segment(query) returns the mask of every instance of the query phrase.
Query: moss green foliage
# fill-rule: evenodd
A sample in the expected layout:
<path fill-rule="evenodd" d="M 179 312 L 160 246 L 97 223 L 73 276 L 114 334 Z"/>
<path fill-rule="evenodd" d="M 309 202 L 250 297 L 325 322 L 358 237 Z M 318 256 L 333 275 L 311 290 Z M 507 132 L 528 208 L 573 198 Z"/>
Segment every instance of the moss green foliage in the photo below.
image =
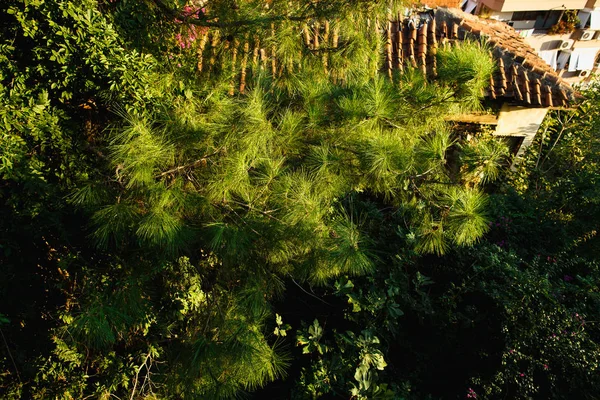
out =
<path fill-rule="evenodd" d="M 270 390 L 283 384 L 283 398 L 351 397 L 356 398 L 454 398 L 474 389 L 481 398 L 555 396 L 569 386 L 582 399 L 598 386 L 591 368 L 598 362 L 595 325 L 581 323 L 595 315 L 597 265 L 592 261 L 597 193 L 587 184 L 595 179 L 595 157 L 585 146 L 596 143 L 593 100 L 583 105 L 579 119 L 554 118 L 524 165 L 536 165 L 499 183 L 508 154 L 503 144 L 484 134 L 466 138 L 445 121 L 454 112 L 477 108 L 493 65 L 485 46 L 470 42 L 438 53 L 439 80 L 430 80 L 410 67 L 401 75 L 383 73 L 382 22 L 400 6 L 393 3 L 354 0 L 311 3 L 272 1 L 267 9 L 251 1 L 215 1 L 202 6 L 175 1 L 9 1 L 0 5 L 4 23 L 0 30 L 0 264 L 5 277 L 0 285 L 0 390 L 8 399 L 182 399 L 239 397 L 278 398 Z M 473 367 L 460 367 L 442 393 L 429 390 L 437 349 L 464 349 L 465 328 L 486 326 L 495 339 L 467 352 Z M 232 52 L 233 43 L 259 42 L 277 54 L 277 69 L 248 53 L 243 94 L 238 85 L 244 54 Z M 306 45 L 304 34 L 327 19 L 338 46 Z M 554 223 L 565 246 L 551 250 L 542 239 Z M 563 331 L 576 334 L 561 348 L 551 335 Z M 518 229 L 498 224 L 500 213 L 521 222 Z M 491 367 L 479 368 L 485 354 L 499 361 Z M 211 28 L 211 44 L 203 50 L 200 37 Z M 577 173 L 566 175 L 563 162 Z"/>

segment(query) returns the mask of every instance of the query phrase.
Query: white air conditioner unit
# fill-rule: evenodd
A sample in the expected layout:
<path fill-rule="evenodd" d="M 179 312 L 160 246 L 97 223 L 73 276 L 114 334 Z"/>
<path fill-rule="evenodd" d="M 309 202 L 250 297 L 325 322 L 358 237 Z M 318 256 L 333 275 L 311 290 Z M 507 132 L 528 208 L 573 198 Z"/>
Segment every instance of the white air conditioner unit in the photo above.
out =
<path fill-rule="evenodd" d="M 559 50 L 563 50 L 562 51 L 571 49 L 572 48 L 574 44 L 574 40 L 570 39 L 566 39 L 568 40 L 562 40 L 562 41 L 559 45 Z"/>
<path fill-rule="evenodd" d="M 580 70 L 578 76 L 581 78 L 585 78 L 590 76 L 592 71 L 590 70 Z"/>
<path fill-rule="evenodd" d="M 594 38 L 595 32 L 594 30 L 584 30 L 580 38 L 581 42 L 582 41 L 592 40 Z"/>

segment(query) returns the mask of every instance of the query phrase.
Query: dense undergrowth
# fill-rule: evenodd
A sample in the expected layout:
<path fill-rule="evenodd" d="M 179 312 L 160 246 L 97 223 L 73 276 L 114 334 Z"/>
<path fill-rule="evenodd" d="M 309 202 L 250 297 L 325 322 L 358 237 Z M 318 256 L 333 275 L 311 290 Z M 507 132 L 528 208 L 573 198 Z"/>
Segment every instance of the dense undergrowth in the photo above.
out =
<path fill-rule="evenodd" d="M 593 85 L 576 111 L 552 111 L 530 151 L 513 172 L 507 169 L 507 147 L 487 134 L 467 135 L 445 121 L 449 115 L 482 107 L 480 94 L 495 66 L 483 44 L 469 42 L 438 52 L 439 78 L 430 81 L 415 69 L 390 77 L 382 69 L 385 40 L 374 27 L 390 13 L 387 2 L 337 1 L 318 3 L 272 1 L 267 9 L 251 2 L 214 1 L 204 7 L 165 1 L 10 1 L 0 4 L 4 24 L 0 25 L 0 264 L 4 277 L 0 284 L 0 393 L 6 399 L 227 398 L 245 395 L 256 398 L 537 399 L 594 399 L 599 387 L 598 278 L 598 96 Z M 279 65 L 248 56 L 246 67 L 231 49 L 246 38 L 268 44 Z M 317 28 L 321 48 L 303 37 L 309 26 Z M 199 56 L 207 32 L 215 44 Z"/>

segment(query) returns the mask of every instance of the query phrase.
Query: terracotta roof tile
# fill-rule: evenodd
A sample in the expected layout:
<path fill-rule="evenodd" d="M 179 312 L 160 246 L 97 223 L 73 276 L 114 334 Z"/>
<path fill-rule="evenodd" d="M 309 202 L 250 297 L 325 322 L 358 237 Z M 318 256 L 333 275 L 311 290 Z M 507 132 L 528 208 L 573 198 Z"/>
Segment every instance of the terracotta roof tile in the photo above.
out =
<path fill-rule="evenodd" d="M 541 90 L 541 85 L 540 80 L 536 78 L 533 84 L 533 94 L 532 92 L 534 104 L 538 105 L 542 105 Z"/>
<path fill-rule="evenodd" d="M 476 16 L 465 13 L 458 9 L 446 8 L 440 8 L 420 14 L 420 22 L 413 17 L 393 26 L 402 30 L 392 37 L 393 52 L 398 58 L 397 67 L 403 69 L 403 64 L 407 64 L 419 69 L 428 76 L 436 76 L 435 54 L 439 42 L 443 46 L 457 46 L 460 40 L 468 38 L 485 39 L 491 48 L 491 52 L 497 63 L 498 69 L 491 79 L 486 95 L 492 98 L 507 97 L 530 106 L 552 106 L 556 104 L 567 105 L 574 97 L 573 89 L 558 76 L 555 71 L 538 56 L 534 49 L 527 44 L 513 28 L 499 21 L 482 19 Z"/>
<path fill-rule="evenodd" d="M 482 19 L 453 8 L 440 8 L 415 14 L 410 18 L 399 17 L 387 22 L 385 30 L 386 44 L 386 61 L 381 70 L 392 76 L 392 69 L 398 69 L 401 73 L 407 65 L 418 69 L 431 80 L 437 76 L 436 54 L 438 47 L 457 47 L 465 38 L 485 41 L 490 48 L 490 52 L 497 63 L 497 69 L 491 78 L 485 94 L 491 98 L 502 98 L 525 105 L 549 107 L 557 105 L 566 105 L 574 99 L 576 95 L 570 85 L 563 81 L 549 65 L 545 63 L 514 29 L 499 21 Z M 240 91 L 244 91 L 247 66 L 266 68 L 269 59 L 274 70 L 278 66 L 274 50 L 262 48 L 259 39 L 254 38 L 251 45 L 238 43 L 228 49 L 242 58 Z M 321 48 L 319 37 L 323 33 L 323 47 L 327 42 L 327 24 L 316 24 L 302 29 L 304 44 L 312 51 Z M 200 57 L 198 70 L 213 68 L 216 60 L 216 50 L 218 46 L 218 36 L 206 34 L 202 39 L 204 44 L 201 48 L 206 57 Z M 333 39 L 333 47 L 337 47 L 337 40 Z"/>

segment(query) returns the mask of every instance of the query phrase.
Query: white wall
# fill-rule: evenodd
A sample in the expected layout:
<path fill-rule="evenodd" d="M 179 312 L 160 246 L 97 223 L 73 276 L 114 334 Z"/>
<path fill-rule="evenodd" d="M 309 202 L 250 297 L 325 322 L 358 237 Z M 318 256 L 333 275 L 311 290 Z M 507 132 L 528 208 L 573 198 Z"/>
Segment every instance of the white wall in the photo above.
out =
<path fill-rule="evenodd" d="M 491 9 L 496 11 L 509 12 L 521 11 L 554 10 L 566 9 L 577 10 L 582 9 L 586 6 L 587 0 L 507 0 L 483 0 L 482 2 Z"/>
<path fill-rule="evenodd" d="M 532 143 L 536 134 L 548 111 L 548 108 L 532 108 L 517 106 L 512 106 L 504 103 L 499 113 L 497 129 L 493 134 L 503 136 L 515 136 L 524 138 L 523 142 L 517 153 L 517 157 L 520 157 L 528 146 Z"/>
<path fill-rule="evenodd" d="M 512 19 L 513 13 L 514 12 L 492 12 L 490 16 L 490 19 L 493 19 L 501 21 L 509 21 Z"/>

